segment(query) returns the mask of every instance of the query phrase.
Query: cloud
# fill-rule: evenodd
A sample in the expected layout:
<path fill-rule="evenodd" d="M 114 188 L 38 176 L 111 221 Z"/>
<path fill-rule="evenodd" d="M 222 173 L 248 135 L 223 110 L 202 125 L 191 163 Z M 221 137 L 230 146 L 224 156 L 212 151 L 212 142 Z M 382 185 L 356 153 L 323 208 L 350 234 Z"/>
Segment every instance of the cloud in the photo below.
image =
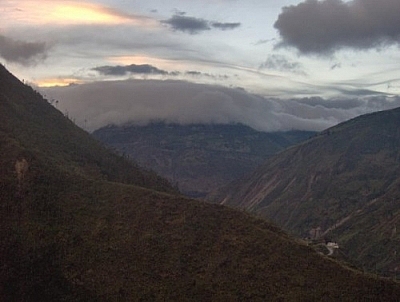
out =
<path fill-rule="evenodd" d="M 223 30 L 232 30 L 237 28 L 241 26 L 241 23 L 238 22 L 234 23 L 228 23 L 214 22 L 210 24 L 212 25 L 212 27 Z"/>
<path fill-rule="evenodd" d="M 161 22 L 165 24 L 168 24 L 174 31 L 178 31 L 187 32 L 191 34 L 196 34 L 202 31 L 206 31 L 211 29 L 211 28 L 208 21 L 203 19 L 193 17 L 189 17 L 181 15 L 175 15 L 170 18 L 170 19 L 162 21 Z"/>
<path fill-rule="evenodd" d="M 201 72 L 197 71 L 187 71 L 185 74 L 193 76 L 200 76 L 205 75 Z"/>
<path fill-rule="evenodd" d="M 185 13 L 177 13 L 169 19 L 160 22 L 168 25 L 175 31 L 179 31 L 186 32 L 190 34 L 197 34 L 203 31 L 207 31 L 213 28 L 223 30 L 231 30 L 235 29 L 241 25 L 241 23 L 230 23 L 212 22 L 204 19 L 186 16 Z"/>
<path fill-rule="evenodd" d="M 130 64 L 132 65 L 122 66 L 121 65 L 115 66 L 102 66 L 91 69 L 98 72 L 101 74 L 109 76 L 121 76 L 129 74 L 147 74 L 166 75 L 170 74 L 167 71 L 159 69 L 158 68 L 148 64 L 137 65 L 135 64 Z"/>
<path fill-rule="evenodd" d="M 348 110 L 363 106 L 364 105 L 364 101 L 360 99 L 351 99 L 345 98 L 339 99 L 341 98 L 331 99 L 324 99 L 320 97 L 311 97 L 307 98 L 297 99 L 298 103 L 307 105 L 312 107 L 319 106 L 323 105 L 325 108 L 334 109 L 343 109 Z"/>
<path fill-rule="evenodd" d="M 205 73 L 197 71 L 186 71 L 185 74 L 186 75 L 194 77 L 205 77 L 210 78 L 216 80 L 225 80 L 229 79 L 229 76 L 227 75 L 218 75 L 207 73 Z"/>
<path fill-rule="evenodd" d="M 303 68 L 301 64 L 299 62 L 295 62 L 291 61 L 284 56 L 280 55 L 270 55 L 264 63 L 260 65 L 260 69 L 269 69 L 286 72 L 291 72 L 293 73 L 305 75 L 305 72 L 301 69 Z"/>
<path fill-rule="evenodd" d="M 46 43 L 42 42 L 28 42 L 17 40 L 1 35 L 0 36 L 0 56 L 4 58 L 8 62 L 18 63 L 24 65 L 28 65 L 37 63 L 37 61 L 44 60 L 47 55 L 48 47 Z"/>
<path fill-rule="evenodd" d="M 75 51 L 85 53 L 89 59 L 94 58 L 100 54 L 100 56 L 108 55 L 108 57 L 113 57 L 128 53 L 130 54 L 145 53 L 149 56 L 151 52 L 157 52 L 160 54 L 171 53 L 189 46 L 176 37 L 171 37 L 171 34 L 161 30 L 152 31 L 151 34 L 142 28 L 124 24 L 115 26 L 101 25 L 88 25 L 54 26 L 42 27 L 39 31 L 34 27 L 11 31 L 14 35 L 23 36 L 32 36 L 38 39 L 45 39 L 60 47 L 68 47 L 69 54 L 73 56 Z"/>
<path fill-rule="evenodd" d="M 274 39 L 262 39 L 260 40 L 259 40 L 252 44 L 256 46 L 257 46 L 269 43 L 270 42 L 272 42 L 276 40 Z"/>
<path fill-rule="evenodd" d="M 154 26 L 158 24 L 155 20 L 145 16 L 126 13 L 120 10 L 87 1 L 65 0 L 56 0 L 50 1 L 34 0 L 28 1 L 9 1 L 8 5 L 12 8 L 7 11 L 10 16 L 11 23 L 15 20 L 28 24 L 42 25 L 46 25 L 50 24 L 55 25 L 100 24 L 114 25 L 123 24 L 130 24 L 148 27 Z"/>
<path fill-rule="evenodd" d="M 355 0 L 345 2 L 341 0 L 325 0 L 321 1 L 313 0 L 308 0 L 294 6 L 284 7 L 274 26 L 278 31 L 282 40 L 279 46 L 289 46 L 297 48 L 301 53 L 308 54 L 316 54 L 329 55 L 338 50 L 344 48 L 351 48 L 360 50 L 381 47 L 387 45 L 400 44 L 400 1 L 396 0 Z"/>
<path fill-rule="evenodd" d="M 362 99 L 356 98 L 329 100 L 318 98 L 308 98 L 284 100 L 273 98 L 266 98 L 246 92 L 242 89 L 229 88 L 215 85 L 196 84 L 182 81 L 132 80 L 116 81 L 97 82 L 66 87 L 41 88 L 42 92 L 50 99 L 58 100 L 57 107 L 60 111 L 65 112 L 81 126 L 91 131 L 110 124 L 122 125 L 127 123 L 144 124 L 154 121 L 162 121 L 183 124 L 206 123 L 219 123 L 223 124 L 236 123 L 241 123 L 261 131 L 308 130 L 322 130 L 364 113 L 400 106 L 400 98 L 375 97 Z"/>
<path fill-rule="evenodd" d="M 140 64 L 142 65 L 130 64 L 132 65 L 120 66 L 122 65 L 112 66 L 100 66 L 91 69 L 94 71 L 96 71 L 102 75 L 107 76 L 124 76 L 129 74 L 150 75 L 159 75 L 176 77 L 179 76 L 184 75 L 196 78 L 203 78 L 201 77 L 209 78 L 215 80 L 225 80 L 229 79 L 229 76 L 222 74 L 213 74 L 192 70 L 187 71 L 183 72 L 175 71 L 170 71 L 162 70 L 156 67 L 149 64 Z"/>

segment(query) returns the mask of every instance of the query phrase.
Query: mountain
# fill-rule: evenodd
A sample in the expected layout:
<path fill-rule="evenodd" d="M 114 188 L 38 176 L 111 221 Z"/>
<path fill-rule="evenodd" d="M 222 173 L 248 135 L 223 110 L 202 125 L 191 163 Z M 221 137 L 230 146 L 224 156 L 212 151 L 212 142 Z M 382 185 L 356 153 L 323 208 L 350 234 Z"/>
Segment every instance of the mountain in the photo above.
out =
<path fill-rule="evenodd" d="M 129 125 L 104 127 L 93 132 L 93 136 L 121 153 L 133 159 L 140 165 L 156 172 L 178 186 L 182 193 L 191 197 L 202 197 L 214 190 L 250 172 L 263 163 L 267 158 L 291 145 L 298 143 L 312 136 L 315 132 L 298 131 L 267 133 L 257 131 L 249 127 L 239 124 L 225 125 L 219 124 L 209 125 L 205 124 L 185 125 L 158 123 L 154 123 L 145 126 Z"/>
<path fill-rule="evenodd" d="M 392 275 L 400 272 L 400 259 L 397 253 L 400 241 L 400 234 L 396 231 L 400 224 L 400 108 L 366 115 L 356 118 L 325 131 L 305 142 L 290 148 L 272 158 L 250 175 L 212 194 L 209 198 L 222 204 L 243 208 L 270 220 L 297 236 L 306 237 L 320 236 L 336 240 L 343 249 L 356 264 L 370 271 Z"/>
<path fill-rule="evenodd" d="M 89 134 L 83 131 L 61 113 L 50 106 L 47 101 L 43 99 L 41 95 L 28 86 L 22 85 L 2 68 L 1 75 L 0 89 L 2 102 L 0 109 L 1 118 L 0 125 L 2 140 L 9 142 L 8 147 L 18 150 L 17 156 L 18 160 L 27 159 L 30 165 L 42 164 L 49 168 L 57 166 L 69 174 L 81 174 L 96 179 L 101 179 L 133 184 L 168 192 L 174 191 L 166 180 L 151 172 L 143 170 L 131 162 L 116 155 L 102 147 L 102 144 L 91 138 Z M 40 159 L 46 159 L 39 163 Z M 7 160 L 2 157 L 2 161 Z"/>
<path fill-rule="evenodd" d="M 400 284 L 392 280 L 379 278 L 357 271 L 324 256 L 299 241 L 295 241 L 283 232 L 265 221 L 226 207 L 192 200 L 179 195 L 162 179 L 138 168 L 124 159 L 111 153 L 46 102 L 40 95 L 20 82 L 0 65 L 0 301 L 244 301 L 289 300 L 338 301 L 353 301 L 361 299 L 372 301 L 396 301 L 400 295 Z"/>

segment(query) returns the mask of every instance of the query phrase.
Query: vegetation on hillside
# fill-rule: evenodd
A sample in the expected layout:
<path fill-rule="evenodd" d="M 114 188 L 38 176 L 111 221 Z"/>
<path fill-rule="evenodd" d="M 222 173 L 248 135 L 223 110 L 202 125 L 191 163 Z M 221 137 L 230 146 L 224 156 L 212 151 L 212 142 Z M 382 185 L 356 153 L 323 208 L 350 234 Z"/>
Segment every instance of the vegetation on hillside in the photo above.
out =
<path fill-rule="evenodd" d="M 105 150 L 32 91 L 10 75 L 0 65 L 0 156 L 0 301 L 267 301 L 354 301 L 360 299 L 374 301 L 396 301 L 400 295 L 400 284 L 391 280 L 381 279 L 353 270 L 319 254 L 309 247 L 293 240 L 283 232 L 265 221 L 236 210 L 187 199 L 177 194 L 161 179 L 143 171 Z"/>
<path fill-rule="evenodd" d="M 16 157 L 23 156 L 25 150 L 33 160 L 37 157 L 45 158 L 46 165 L 55 166 L 69 173 L 85 175 L 95 178 L 134 184 L 152 188 L 159 190 L 172 192 L 173 190 L 167 181 L 154 173 L 140 169 L 133 162 L 116 155 L 102 147 L 100 143 L 91 138 L 89 134 L 83 131 L 51 106 L 41 95 L 28 86 L 21 83 L 1 66 L 0 71 L 0 133 L 19 143 L 22 154 Z"/>
<path fill-rule="evenodd" d="M 283 152 L 269 160 L 251 175 L 232 184 L 209 197 L 225 204 L 245 208 L 273 221 L 290 232 L 302 237 L 308 237 L 312 229 L 321 228 L 321 235 L 336 239 L 356 264 L 365 269 L 393 276 L 400 271 L 400 259 L 397 255 L 397 248 L 400 242 L 400 234 L 395 231 L 400 222 L 399 202 L 400 198 L 400 178 L 398 172 L 400 168 L 400 108 L 362 116 L 327 130 L 307 141 Z"/>
<path fill-rule="evenodd" d="M 119 152 L 128 156 L 142 166 L 153 170 L 173 183 L 177 185 L 182 193 L 191 197 L 202 197 L 214 190 L 252 171 L 264 162 L 267 158 L 291 145 L 298 143 L 312 136 L 315 132 L 303 131 L 296 131 L 269 133 L 257 131 L 247 126 L 239 124 L 199 124 L 185 125 L 158 123 L 154 123 L 144 126 L 133 125 L 109 126 L 96 130 L 92 135 L 101 141 L 114 148 Z"/>

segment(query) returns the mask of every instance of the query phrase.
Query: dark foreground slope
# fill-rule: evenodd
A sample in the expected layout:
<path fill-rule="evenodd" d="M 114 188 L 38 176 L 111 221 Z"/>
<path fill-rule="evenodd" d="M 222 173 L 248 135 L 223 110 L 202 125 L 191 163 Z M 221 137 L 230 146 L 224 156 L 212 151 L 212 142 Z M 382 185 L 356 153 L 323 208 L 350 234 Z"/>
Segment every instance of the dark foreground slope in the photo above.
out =
<path fill-rule="evenodd" d="M 31 157 L 26 159 L 32 164 L 37 160 L 43 159 L 47 167 L 57 167 L 66 173 L 84 175 L 96 179 L 101 179 L 133 184 L 168 192 L 173 191 L 167 181 L 153 173 L 142 170 L 132 163 L 100 147 L 100 143 L 90 138 L 89 134 L 80 129 L 51 106 L 36 92 L 30 87 L 22 84 L 0 65 L 0 117 L 0 133 L 4 139 L 7 138 L 19 147 L 21 153 L 16 155 L 20 161 L 25 156 Z"/>
<path fill-rule="evenodd" d="M 291 145 L 298 143 L 311 137 L 315 132 L 296 131 L 268 133 L 257 131 L 247 126 L 238 124 L 225 125 L 219 124 L 208 124 L 185 125 L 158 123 L 154 123 L 145 126 L 129 125 L 104 127 L 95 131 L 93 136 L 133 159 L 140 165 L 156 172 L 178 186 L 182 193 L 191 197 L 202 197 L 214 190 L 252 171 L 263 163 L 268 158 Z"/>
<path fill-rule="evenodd" d="M 396 232 L 400 224 L 400 108 L 362 116 L 327 130 L 309 141 L 289 149 L 271 159 L 251 175 L 217 193 L 212 198 L 224 204 L 244 208 L 258 213 L 297 235 L 304 237 L 319 235 L 337 240 L 342 248 L 358 265 L 371 271 L 387 274 L 392 276 L 400 271 L 400 258 L 397 253 L 400 243 L 400 233 Z"/>
<path fill-rule="evenodd" d="M 219 206 L 192 201 L 170 193 L 171 189 L 160 179 L 147 175 L 134 167 L 132 171 L 122 167 L 108 170 L 102 160 L 90 156 L 98 154 L 120 160 L 99 147 L 93 145 L 90 154 L 80 149 L 81 144 L 94 144 L 87 135 L 78 129 L 35 94 L 0 67 L 0 83 L 9 82 L 0 89 L 1 122 L 0 127 L 0 301 L 244 301 L 298 300 L 305 301 L 354 301 L 359 300 L 382 301 L 395 301 L 400 295 L 400 284 L 354 271 L 318 254 L 308 247 L 295 242 L 282 232 L 262 220 L 255 219 L 243 213 Z"/>

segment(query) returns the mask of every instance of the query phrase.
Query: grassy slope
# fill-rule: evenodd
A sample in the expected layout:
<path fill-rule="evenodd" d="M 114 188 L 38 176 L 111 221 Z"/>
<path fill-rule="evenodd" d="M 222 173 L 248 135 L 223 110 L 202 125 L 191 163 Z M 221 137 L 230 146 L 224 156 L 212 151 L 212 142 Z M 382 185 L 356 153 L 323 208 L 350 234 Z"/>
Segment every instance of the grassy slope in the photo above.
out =
<path fill-rule="evenodd" d="M 1 294 L 11 300 L 17 300 L 22 297 L 28 300 L 37 297 L 72 300 L 79 299 L 110 300 L 114 301 L 125 298 L 132 301 L 145 300 L 194 300 L 233 301 L 243 299 L 254 301 L 264 301 L 268 299 L 301 300 L 354 301 L 360 296 L 366 299 L 394 301 L 400 293 L 400 286 L 352 271 L 324 258 L 306 246 L 298 244 L 262 220 L 257 220 L 245 214 L 215 205 L 210 205 L 121 184 L 87 181 L 82 180 L 73 185 L 68 181 L 68 190 L 59 194 L 54 202 L 42 203 L 36 196 L 26 196 L 18 208 L 10 207 L 19 214 L 7 213 L 12 222 L 2 219 L 2 223 L 7 224 L 8 232 L 1 238 L 6 238 L 13 250 L 6 250 L 9 254 L 2 272 L 4 290 Z M 15 288 L 22 292 L 11 292 Z"/>
<path fill-rule="evenodd" d="M 9 89 L 3 86 L 0 91 L 0 100 L 2 119 L 0 135 L 0 192 L 1 196 L 0 213 L 0 300 L 5 301 L 180 301 L 298 300 L 353 301 L 359 298 L 394 302 L 400 294 L 400 285 L 391 281 L 378 279 L 349 269 L 319 255 L 306 246 L 296 243 L 281 231 L 262 220 L 255 219 L 246 214 L 220 206 L 192 201 L 179 196 L 154 190 L 161 184 L 152 177 L 147 178 L 138 170 L 123 172 L 115 171 L 105 175 L 110 179 L 135 180 L 135 174 L 149 182 L 148 188 L 105 179 L 103 174 L 81 165 L 82 151 L 72 152 L 67 145 L 87 135 L 77 129 L 70 131 L 70 142 L 58 141 L 65 145 L 49 144 L 48 140 L 59 140 L 57 132 L 66 133 L 64 127 L 40 137 L 32 128 L 28 137 L 9 126 L 16 126 L 15 117 L 22 116 L 20 127 L 36 127 L 27 116 L 22 115 L 30 103 L 14 102 L 10 97 L 4 103 L 4 92 Z M 45 109 L 39 113 L 44 127 L 49 116 L 59 114 L 38 97 L 31 102 L 33 108 L 36 102 Z M 29 169 L 22 181 L 17 180 L 14 164 L 21 156 L 29 162 Z M 16 96 L 23 89 L 21 84 L 14 83 Z M 53 123 L 70 123 L 60 115 Z M 14 112 L 3 108 L 7 106 L 19 106 Z M 93 148 L 93 152 L 109 154 Z M 168 191 L 168 187 L 161 186 L 161 190 Z"/>
<path fill-rule="evenodd" d="M 341 225 L 327 235 L 337 240 L 353 260 L 366 269 L 392 275 L 397 267 L 400 268 L 400 259 L 393 255 L 400 240 L 400 234 L 393 232 L 394 228 L 400 224 L 399 202 L 400 198 L 399 182 L 400 154 L 400 109 L 396 109 L 360 117 L 323 132 L 318 136 L 304 143 L 287 150 L 270 160 L 246 179 L 234 184 L 217 194 L 214 199 L 224 200 L 224 203 L 246 208 L 272 220 L 291 232 L 304 237 L 308 236 L 310 229 L 320 226 L 324 231 L 337 225 Z M 347 217 L 347 222 L 342 220 Z"/>
<path fill-rule="evenodd" d="M 91 138 L 89 134 L 80 129 L 51 106 L 42 97 L 30 87 L 22 84 L 2 67 L 0 67 L 0 113 L 1 117 L 0 124 L 0 132 L 12 139 L 17 140 L 22 152 L 17 157 L 29 157 L 29 160 L 33 160 L 37 157 L 45 158 L 47 166 L 56 166 L 68 173 L 79 174 L 98 179 L 103 179 L 140 185 L 159 190 L 173 192 L 168 182 L 153 173 L 141 170 L 131 162 L 113 154 L 101 146 L 99 142 Z"/>

